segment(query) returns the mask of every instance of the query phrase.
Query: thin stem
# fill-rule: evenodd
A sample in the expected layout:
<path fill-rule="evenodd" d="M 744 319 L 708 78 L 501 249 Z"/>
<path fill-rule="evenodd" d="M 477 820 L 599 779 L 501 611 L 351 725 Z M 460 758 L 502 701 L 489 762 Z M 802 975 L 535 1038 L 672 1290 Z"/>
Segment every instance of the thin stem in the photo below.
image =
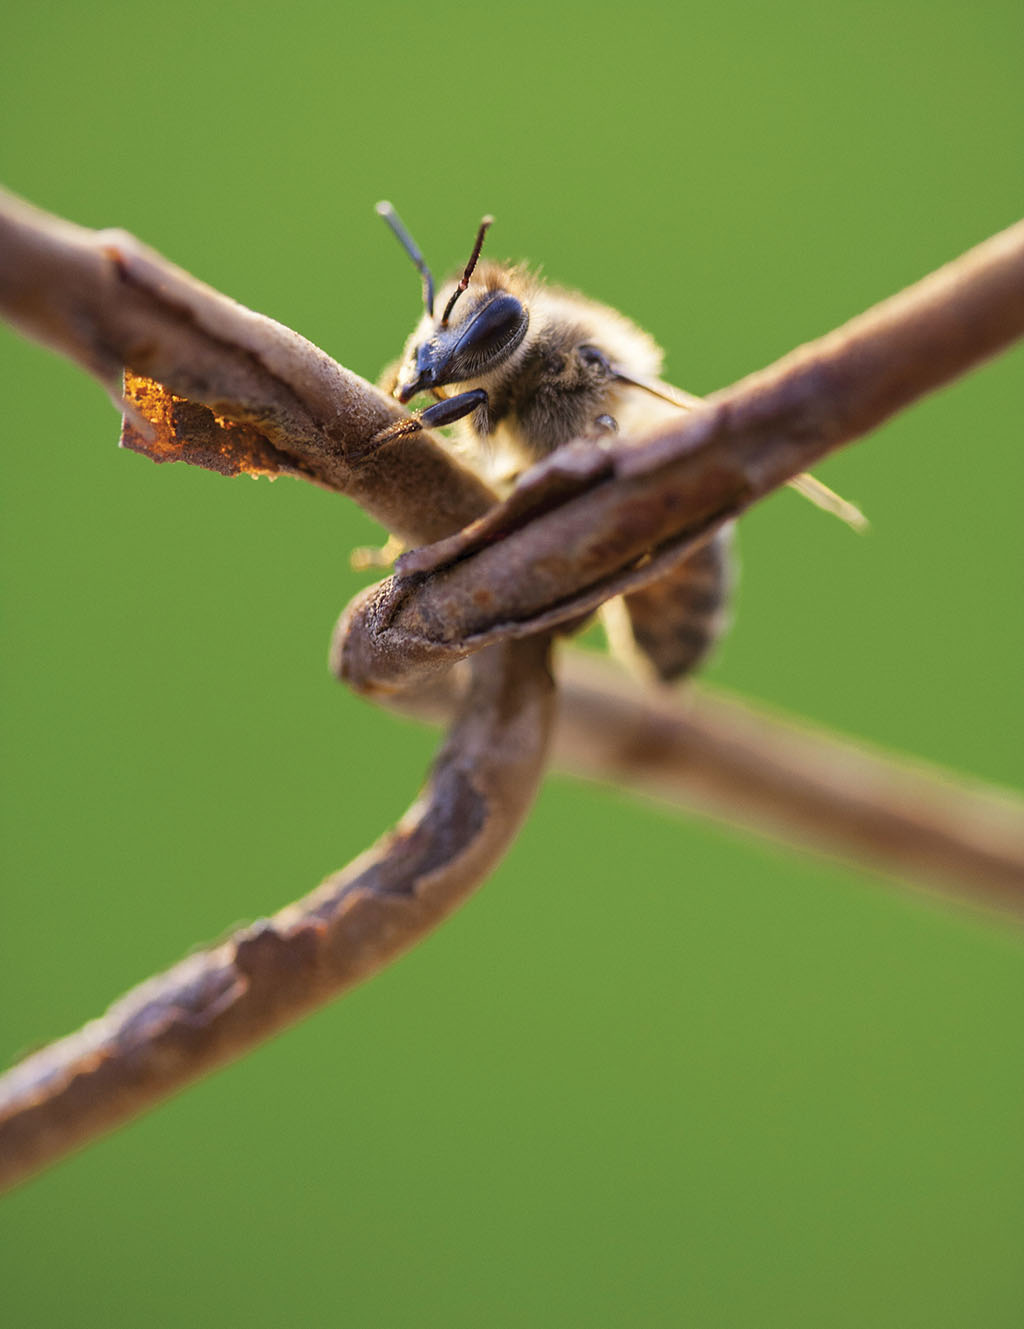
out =
<path fill-rule="evenodd" d="M 414 944 L 454 909 L 485 879 L 507 849 L 530 805 L 542 774 L 555 701 L 544 638 L 483 654 L 449 736 L 437 758 L 426 789 L 396 829 L 310 895 L 140 985 L 76 1033 L 31 1056 L 0 1079 L 0 1188 L 12 1185 L 93 1138 L 130 1119 L 217 1066 L 222 1065 L 368 976 Z"/>

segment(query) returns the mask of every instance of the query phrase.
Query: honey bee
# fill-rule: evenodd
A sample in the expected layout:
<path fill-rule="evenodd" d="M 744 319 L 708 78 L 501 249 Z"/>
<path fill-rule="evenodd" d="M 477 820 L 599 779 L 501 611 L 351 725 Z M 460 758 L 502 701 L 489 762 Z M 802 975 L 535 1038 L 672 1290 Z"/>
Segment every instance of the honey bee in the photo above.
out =
<path fill-rule="evenodd" d="M 384 430 L 370 442 L 378 446 L 423 427 L 457 426 L 452 446 L 501 492 L 526 468 L 572 440 L 621 435 L 632 440 L 701 401 L 660 380 L 663 352 L 650 336 L 618 311 L 542 281 L 526 267 L 479 260 L 491 217 L 482 219 L 466 268 L 435 292 L 433 276 L 417 246 L 389 202 L 376 206 L 421 274 L 425 309 L 399 360 L 385 371 L 379 385 L 404 404 L 429 393 L 435 402 Z M 645 661 L 663 682 L 673 681 L 693 671 L 705 658 L 725 626 L 725 609 L 731 582 L 731 523 L 694 551 L 674 572 L 606 607 L 605 624 L 613 649 L 633 662 Z M 800 488 L 815 501 L 853 520 L 842 501 L 810 477 L 800 477 Z"/>

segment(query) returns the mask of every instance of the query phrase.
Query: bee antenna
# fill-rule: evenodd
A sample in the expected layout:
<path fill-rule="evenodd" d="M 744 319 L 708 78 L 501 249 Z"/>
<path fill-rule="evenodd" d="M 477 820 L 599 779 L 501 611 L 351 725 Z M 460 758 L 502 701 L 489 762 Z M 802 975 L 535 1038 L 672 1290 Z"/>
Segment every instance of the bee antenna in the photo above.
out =
<path fill-rule="evenodd" d="M 377 202 L 375 211 L 385 220 L 420 273 L 423 281 L 423 296 L 427 314 L 432 318 L 434 303 L 434 281 L 429 268 L 418 247 L 407 230 L 390 202 L 386 201 Z"/>
<path fill-rule="evenodd" d="M 467 289 L 470 279 L 478 261 L 486 232 L 495 220 L 492 215 L 485 215 L 481 222 L 470 258 L 457 287 L 444 310 L 441 322 L 442 326 L 446 325 L 453 309 L 460 295 Z"/>

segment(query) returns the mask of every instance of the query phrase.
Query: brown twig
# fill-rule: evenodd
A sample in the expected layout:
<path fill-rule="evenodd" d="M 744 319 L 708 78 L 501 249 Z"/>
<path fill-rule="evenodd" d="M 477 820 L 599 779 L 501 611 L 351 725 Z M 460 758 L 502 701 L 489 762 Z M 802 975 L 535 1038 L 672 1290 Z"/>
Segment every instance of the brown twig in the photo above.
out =
<path fill-rule="evenodd" d="M 450 735 L 437 758 L 427 789 L 396 830 L 304 899 L 240 931 L 219 946 L 197 953 L 125 995 L 101 1018 L 28 1058 L 0 1080 L 0 1187 L 10 1185 L 161 1100 L 214 1067 L 228 1061 L 378 969 L 413 944 L 457 906 L 488 875 L 514 837 L 542 775 L 554 700 L 543 638 L 485 652 Z"/>
<path fill-rule="evenodd" d="M 400 581 L 370 594 L 377 618 L 357 606 L 347 617 L 359 639 L 335 644 L 361 686 L 393 688 L 504 635 L 522 636 L 571 617 L 646 575 L 792 473 L 1017 335 L 1024 321 L 1024 234 L 1009 231 L 901 298 L 778 367 L 723 394 L 676 431 L 638 446 L 563 450 L 506 504 L 488 514 L 494 496 L 425 435 L 413 435 L 366 458 L 365 443 L 397 415 L 393 403 L 294 333 L 234 304 L 119 232 L 92 233 L 0 197 L 0 307 L 22 330 L 75 359 L 113 391 L 120 367 L 128 369 L 125 441 L 159 460 L 182 458 L 217 470 L 287 472 L 350 495 L 406 542 L 446 541 L 407 558 Z M 480 881 L 509 842 L 540 775 L 551 698 L 543 643 L 534 638 L 479 654 L 451 736 L 437 760 L 428 793 L 393 834 L 306 899 L 144 985 L 79 1033 L 32 1057 L 0 1081 L 0 1159 L 10 1181 L 126 1118 L 279 1028 L 405 948 Z M 598 728 L 573 754 L 584 767 L 675 790 L 691 782 L 754 819 L 778 816 L 812 839 L 826 832 L 859 855 L 898 867 L 936 871 L 938 800 L 927 817 L 866 825 L 855 776 L 845 792 L 807 748 L 755 743 L 728 710 L 687 722 L 604 690 L 603 703 L 576 684 L 569 693 L 578 731 Z M 984 855 L 965 855 L 958 870 L 971 875 Z M 642 757 L 635 742 L 644 733 L 651 741 Z"/>
<path fill-rule="evenodd" d="M 371 972 L 417 940 L 486 877 L 513 837 L 540 780 L 552 705 L 545 640 L 541 638 L 485 655 L 422 797 L 395 832 L 301 901 L 140 986 L 86 1028 L 29 1058 L 0 1080 L 0 1185 L 11 1184 L 188 1083 Z M 494 495 L 425 435 L 415 436 L 356 466 L 351 459 L 396 412 L 394 404 L 296 334 L 227 300 L 121 233 L 92 233 L 0 195 L 0 308 L 19 328 L 82 364 L 111 391 L 125 365 L 128 397 L 127 442 L 161 460 L 180 456 L 220 471 L 289 472 L 351 496 L 408 541 L 444 536 L 487 509 Z"/>

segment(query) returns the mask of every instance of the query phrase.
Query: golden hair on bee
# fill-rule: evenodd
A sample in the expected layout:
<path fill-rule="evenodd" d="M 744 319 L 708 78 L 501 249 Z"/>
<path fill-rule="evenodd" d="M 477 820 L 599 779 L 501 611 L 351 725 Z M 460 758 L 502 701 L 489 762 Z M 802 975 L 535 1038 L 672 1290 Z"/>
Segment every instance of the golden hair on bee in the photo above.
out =
<path fill-rule="evenodd" d="M 616 310 L 545 282 L 526 267 L 479 259 L 492 218 L 484 217 L 465 268 L 435 292 L 433 277 L 419 250 L 389 202 L 376 205 L 423 278 L 424 313 L 408 339 L 400 360 L 386 372 L 380 384 L 403 404 L 428 393 L 435 402 L 378 434 L 371 442 L 376 447 L 419 428 L 455 426 L 454 446 L 471 465 L 500 487 L 531 464 L 571 441 L 620 433 L 630 440 L 701 402 L 661 380 L 662 350 L 646 332 Z M 673 575 L 624 598 L 634 645 L 664 680 L 692 671 L 722 629 L 728 584 L 731 528 L 725 528 L 683 563 Z M 834 511 L 843 502 L 810 477 L 801 477 L 801 492 Z"/>

